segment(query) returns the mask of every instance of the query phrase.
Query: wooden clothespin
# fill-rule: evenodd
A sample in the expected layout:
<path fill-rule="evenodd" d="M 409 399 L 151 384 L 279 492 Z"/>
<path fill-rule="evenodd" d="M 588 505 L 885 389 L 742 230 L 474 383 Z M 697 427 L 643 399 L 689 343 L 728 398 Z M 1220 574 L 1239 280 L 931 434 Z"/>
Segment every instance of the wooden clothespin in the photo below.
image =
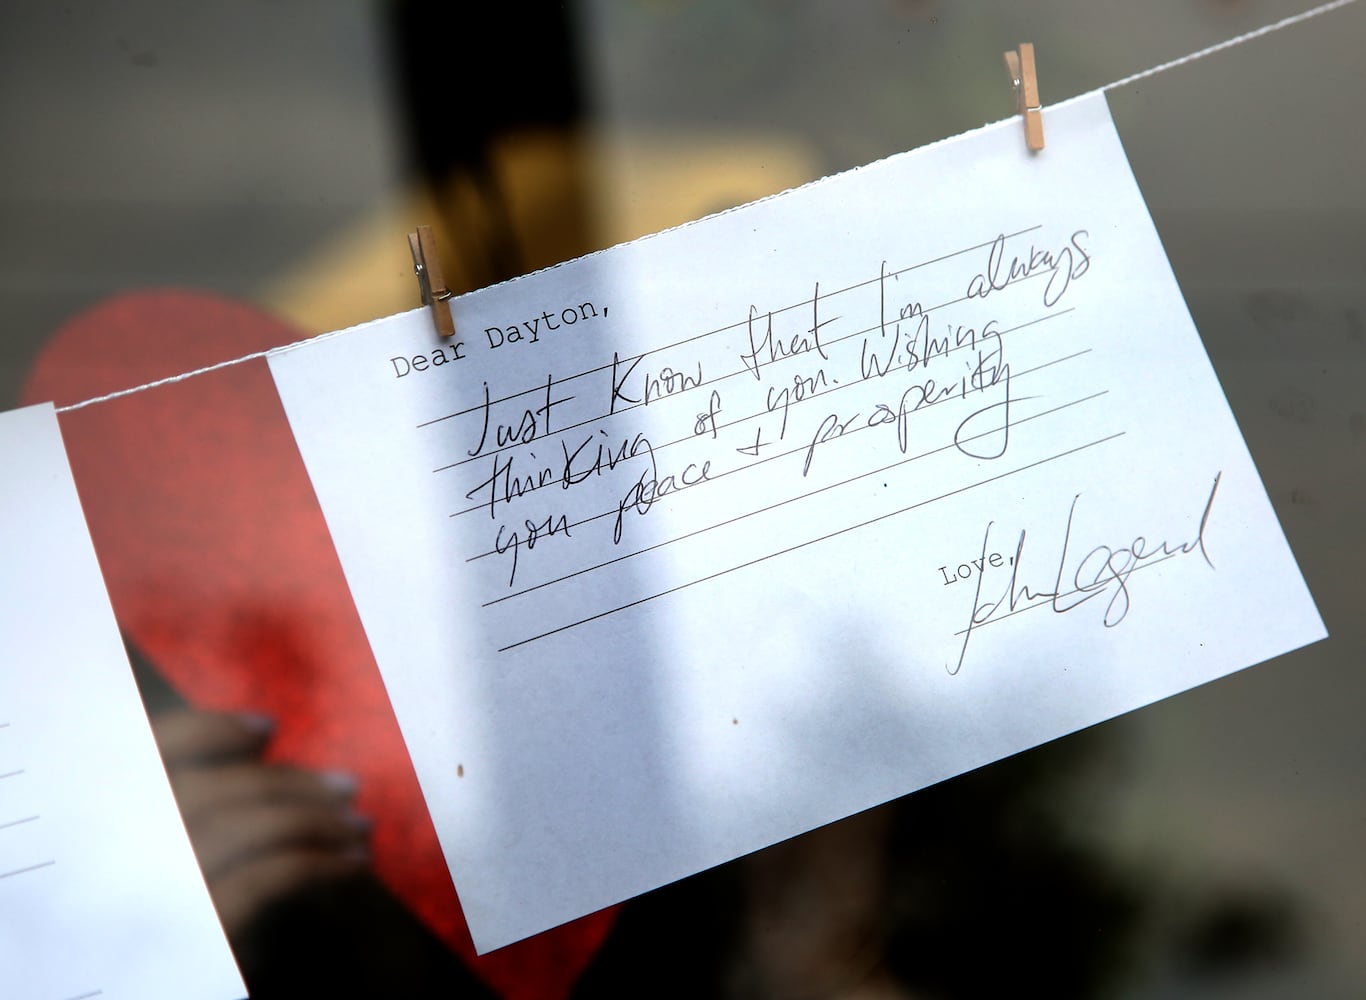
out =
<path fill-rule="evenodd" d="M 1007 51 L 1003 55 L 1016 97 L 1017 112 L 1023 113 L 1027 146 L 1032 151 L 1042 150 L 1045 146 L 1033 43 L 1022 43 L 1017 51 Z"/>
<path fill-rule="evenodd" d="M 423 304 L 431 307 L 435 326 L 441 337 L 452 337 L 456 333 L 449 301 L 454 295 L 446 285 L 431 227 L 423 225 L 408 235 L 408 239 Z"/>

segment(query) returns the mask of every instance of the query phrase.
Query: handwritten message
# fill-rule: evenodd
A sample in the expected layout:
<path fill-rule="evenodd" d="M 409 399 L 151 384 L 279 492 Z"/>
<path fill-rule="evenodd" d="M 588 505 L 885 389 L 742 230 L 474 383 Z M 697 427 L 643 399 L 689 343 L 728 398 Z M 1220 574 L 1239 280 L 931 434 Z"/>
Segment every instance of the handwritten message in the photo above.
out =
<path fill-rule="evenodd" d="M 966 488 L 959 470 L 1005 459 L 1021 432 L 1058 444 L 1060 430 L 1103 413 L 1104 387 L 1067 381 L 1067 392 L 1049 394 L 1042 373 L 1085 357 L 1092 350 L 1055 322 L 1073 312 L 1067 295 L 1091 270 L 1090 232 L 1038 224 L 926 260 L 870 263 L 871 277 L 824 291 L 817 279 L 805 300 L 747 304 L 742 320 L 625 356 L 613 349 L 609 362 L 547 375 L 531 386 L 504 376 L 496 396 L 485 379 L 482 402 L 419 424 L 443 442 L 469 445 L 436 469 L 466 503 L 449 516 L 464 519 L 479 547 L 466 561 L 492 559 L 506 576 L 505 585 L 488 593 L 485 608 L 533 595 L 539 609 L 550 587 L 582 588 L 587 574 L 620 575 L 621 564 L 677 544 L 712 547 L 708 533 L 770 531 L 778 512 L 791 545 L 809 545 L 903 512 L 904 492 L 882 488 L 883 500 L 868 499 L 869 481 L 879 476 Z M 517 637 L 518 621 L 508 620 L 504 651 L 715 577 L 715 572 L 691 579 L 654 564 L 642 574 L 650 592 L 543 633 Z M 607 316 L 609 306 L 587 301 L 560 310 L 561 328 Z M 1120 431 L 1078 442 L 1026 466 L 1049 462 L 1117 438 Z M 489 349 L 524 340 L 519 327 L 485 329 Z M 538 609 L 520 627 L 546 624 Z M 538 323 L 523 323 L 533 344 Z"/>
<path fill-rule="evenodd" d="M 420 776 L 478 947 L 485 950 L 1309 642 L 1324 634 L 1180 296 L 1100 96 L 1051 111 L 1049 150 L 1031 157 L 1013 128 L 990 128 L 457 300 L 457 342 L 439 344 L 424 313 L 408 314 L 273 355 L 271 365 Z"/>

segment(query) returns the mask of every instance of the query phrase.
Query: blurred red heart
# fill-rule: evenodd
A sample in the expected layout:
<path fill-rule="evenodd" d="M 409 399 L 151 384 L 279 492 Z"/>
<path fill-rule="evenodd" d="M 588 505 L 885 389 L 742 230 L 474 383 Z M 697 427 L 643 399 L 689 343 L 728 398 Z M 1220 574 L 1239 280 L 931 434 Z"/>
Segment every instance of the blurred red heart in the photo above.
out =
<path fill-rule="evenodd" d="M 373 861 L 380 879 L 489 984 L 511 1000 L 564 997 L 611 927 L 610 910 L 476 959 L 427 810 L 328 533 L 263 357 L 66 413 L 61 420 L 70 459 L 118 620 L 125 632 L 189 701 L 203 708 L 260 711 L 277 720 L 273 756 L 305 767 L 348 771 L 361 779 L 357 807 L 374 820 Z M 207 294 L 168 290 L 121 295 L 65 323 L 39 354 L 24 391 L 25 400 L 70 404 L 301 340 L 306 335 L 256 308 Z"/>

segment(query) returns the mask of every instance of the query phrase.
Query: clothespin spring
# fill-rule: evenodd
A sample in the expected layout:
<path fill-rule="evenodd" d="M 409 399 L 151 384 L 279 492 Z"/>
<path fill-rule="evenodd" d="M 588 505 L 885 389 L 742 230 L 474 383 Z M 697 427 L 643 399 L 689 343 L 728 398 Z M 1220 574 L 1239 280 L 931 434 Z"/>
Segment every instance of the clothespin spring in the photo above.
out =
<path fill-rule="evenodd" d="M 1023 114 L 1027 146 L 1032 151 L 1041 151 L 1045 145 L 1033 43 L 1021 43 L 1018 50 L 1004 52 L 1004 59 L 1015 97 L 1017 113 Z"/>
<path fill-rule="evenodd" d="M 446 285 L 442 271 L 431 226 L 419 226 L 415 232 L 408 235 L 410 250 L 423 304 L 431 308 L 436 329 L 442 337 L 452 337 L 456 333 L 449 302 L 455 295 Z"/>

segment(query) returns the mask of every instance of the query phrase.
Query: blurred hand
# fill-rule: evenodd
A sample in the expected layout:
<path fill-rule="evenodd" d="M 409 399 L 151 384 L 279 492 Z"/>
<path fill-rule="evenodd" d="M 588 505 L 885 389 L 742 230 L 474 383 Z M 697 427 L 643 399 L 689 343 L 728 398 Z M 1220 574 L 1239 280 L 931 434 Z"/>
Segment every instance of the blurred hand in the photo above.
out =
<path fill-rule="evenodd" d="M 349 809 L 356 782 L 345 775 L 312 772 L 263 762 L 260 758 L 272 730 L 268 721 L 257 717 L 179 709 L 153 719 L 153 729 L 193 846 L 226 933 L 234 945 L 259 912 L 270 903 L 310 883 L 347 876 L 364 868 L 368 860 L 366 844 L 370 823 Z"/>

